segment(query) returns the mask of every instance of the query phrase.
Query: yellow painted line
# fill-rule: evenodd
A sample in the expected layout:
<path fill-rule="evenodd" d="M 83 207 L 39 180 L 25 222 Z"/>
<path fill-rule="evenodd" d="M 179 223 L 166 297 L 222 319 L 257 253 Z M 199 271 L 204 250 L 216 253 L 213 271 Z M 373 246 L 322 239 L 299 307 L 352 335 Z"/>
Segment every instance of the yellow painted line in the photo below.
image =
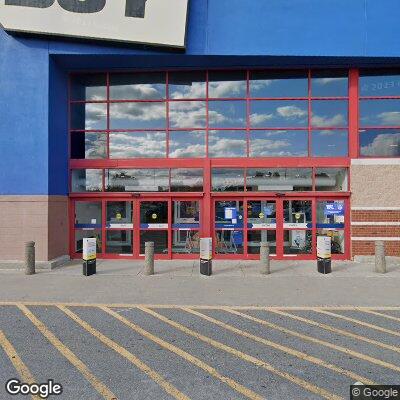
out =
<path fill-rule="evenodd" d="M 109 308 L 105 307 L 99 307 L 105 312 L 109 314 L 135 331 L 150 340 L 170 351 L 176 354 L 187 361 L 202 369 L 212 376 L 218 379 L 246 397 L 250 399 L 259 400 L 263 400 L 264 397 L 247 388 L 230 378 L 222 375 L 215 369 L 194 356 L 164 340 L 154 335 L 128 320 Z"/>
<path fill-rule="evenodd" d="M 179 330 L 218 349 L 229 353 L 245 361 L 253 364 L 259 367 L 261 367 L 309 391 L 327 399 L 341 399 L 341 397 L 334 394 L 295 376 L 275 368 L 271 364 L 235 349 L 192 330 L 176 322 L 171 320 L 156 312 L 144 307 L 139 309 L 170 325 Z"/>
<path fill-rule="evenodd" d="M 346 330 L 341 329 L 325 324 L 317 322 L 313 320 L 302 317 L 289 313 L 283 311 L 275 310 L 270 310 L 270 312 L 290 318 L 299 321 L 303 322 L 316 327 L 324 329 L 331 332 L 339 334 L 361 341 L 392 351 L 400 353 L 400 348 L 395 346 L 389 345 L 373 339 L 368 338 L 364 336 L 358 335 Z"/>
<path fill-rule="evenodd" d="M 18 307 L 24 314 L 46 338 L 68 361 L 76 367 L 76 368 L 103 398 L 109 400 L 116 400 L 117 396 L 110 391 L 107 386 L 103 384 L 100 380 L 96 378 L 85 364 L 66 346 L 31 312 L 25 305 L 19 304 Z"/>
<path fill-rule="evenodd" d="M 107 346 L 126 359 L 146 374 L 169 394 L 177 400 L 190 400 L 187 396 L 181 392 L 174 386 L 167 381 L 155 371 L 130 352 L 94 328 L 85 321 L 78 317 L 78 316 L 65 306 L 59 305 L 59 309 L 63 311 L 67 315 L 74 321 L 91 334 Z"/>
<path fill-rule="evenodd" d="M 30 371 L 19 356 L 13 346 L 6 337 L 4 333 L 0 329 L 0 345 L 3 349 L 7 355 L 21 378 L 22 382 L 31 384 L 33 383 L 37 383 L 34 378 Z M 32 400 L 42 400 L 40 396 L 36 395 L 32 395 Z"/>
<path fill-rule="evenodd" d="M 377 325 L 368 323 L 357 319 L 330 312 L 326 310 L 316 310 L 316 312 L 335 317 L 336 318 L 342 319 L 353 323 L 373 329 L 384 333 L 389 334 L 396 336 L 400 336 L 400 332 L 398 332 L 388 329 L 382 327 Z"/>
<path fill-rule="evenodd" d="M 297 350 L 252 334 L 246 331 L 241 330 L 233 326 L 204 314 L 188 308 L 182 308 L 187 312 L 195 315 L 208 321 L 224 328 L 236 334 L 273 348 L 300 359 L 321 366 L 345 376 L 368 385 L 375 385 L 376 383 L 351 371 L 342 368 L 318 358 Z"/>
<path fill-rule="evenodd" d="M 361 311 L 365 313 L 367 313 L 388 319 L 395 321 L 400 322 L 400 318 L 390 315 L 374 311 L 370 309 L 359 309 L 359 311 Z"/>
<path fill-rule="evenodd" d="M 400 367 L 387 362 L 355 351 L 342 346 L 336 345 L 332 343 L 310 336 L 306 335 L 300 333 L 281 326 L 252 316 L 238 311 L 233 309 L 225 311 L 237 315 L 249 320 L 290 335 L 316 344 L 324 346 L 362 360 L 367 361 L 376 365 L 390 369 L 400 373 Z"/>

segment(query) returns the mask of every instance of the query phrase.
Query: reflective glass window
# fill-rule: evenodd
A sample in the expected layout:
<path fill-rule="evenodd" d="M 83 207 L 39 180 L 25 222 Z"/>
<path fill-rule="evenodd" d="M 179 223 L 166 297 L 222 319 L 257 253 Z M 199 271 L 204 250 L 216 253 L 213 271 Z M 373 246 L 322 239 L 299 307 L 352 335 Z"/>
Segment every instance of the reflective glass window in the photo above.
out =
<path fill-rule="evenodd" d="M 400 96 L 400 70 L 389 70 L 385 71 L 379 70 L 373 71 L 361 71 L 360 78 L 360 96 L 374 96 L 378 97 L 387 96 Z"/>
<path fill-rule="evenodd" d="M 263 128 L 272 127 L 276 128 L 279 127 L 283 128 L 288 127 L 308 127 L 308 101 L 298 100 L 289 101 L 289 100 L 257 100 L 251 101 L 250 122 L 251 127 Z"/>
<path fill-rule="evenodd" d="M 359 134 L 360 146 L 360 153 L 362 156 L 373 157 L 400 157 L 400 129 L 362 129 Z"/>
<path fill-rule="evenodd" d="M 169 169 L 109 169 L 105 171 L 105 181 L 106 191 L 111 192 L 165 192 L 169 191 Z"/>
<path fill-rule="evenodd" d="M 107 104 L 103 103 L 71 103 L 71 129 L 76 130 L 107 130 Z"/>
<path fill-rule="evenodd" d="M 346 127 L 348 123 L 348 102 L 345 100 L 315 100 L 311 102 L 312 111 L 312 115 L 311 122 L 313 126 L 318 127 Z"/>
<path fill-rule="evenodd" d="M 317 201 L 317 228 L 330 229 L 336 229 L 341 228 L 342 230 L 345 226 L 345 212 L 346 214 L 345 204 L 344 200 L 328 200 L 324 201 Z"/>
<path fill-rule="evenodd" d="M 316 168 L 315 179 L 316 191 L 348 191 L 348 172 L 347 168 Z"/>
<path fill-rule="evenodd" d="M 145 254 L 145 242 L 154 242 L 154 254 L 168 254 L 168 231 L 156 230 L 141 230 L 140 233 L 140 254 L 143 255 Z"/>
<path fill-rule="evenodd" d="M 133 228 L 132 221 L 133 223 L 133 212 L 132 201 L 108 201 L 106 207 L 106 218 L 107 228 L 116 228 L 121 227 L 122 224 L 124 228 Z"/>
<path fill-rule="evenodd" d="M 94 192 L 98 192 L 102 191 L 102 175 L 103 171 L 99 169 L 73 169 L 71 172 L 71 189 L 73 193 Z"/>
<path fill-rule="evenodd" d="M 209 143 L 208 150 L 210 158 L 247 157 L 247 136 L 245 131 L 231 131 L 219 130 L 217 131 L 209 131 Z"/>
<path fill-rule="evenodd" d="M 176 102 L 169 102 L 169 120 L 170 128 L 206 128 L 206 102 L 198 101 L 178 101 Z"/>
<path fill-rule="evenodd" d="M 348 97 L 348 75 L 347 71 L 335 71 L 325 70 L 323 71 L 312 71 L 311 88 L 311 93 L 312 97 Z"/>
<path fill-rule="evenodd" d="M 133 251 L 133 232 L 129 230 L 110 230 L 106 232 L 106 253 L 111 254 L 128 255 L 132 255 Z"/>
<path fill-rule="evenodd" d="M 163 72 L 160 73 L 156 72 L 152 72 L 148 73 L 116 74 L 110 74 L 110 100 L 149 100 L 166 99 L 166 74 Z"/>
<path fill-rule="evenodd" d="M 344 254 L 345 252 L 345 231 L 343 230 L 327 229 L 318 229 L 317 232 L 317 236 L 327 236 L 331 237 L 331 254 Z"/>
<path fill-rule="evenodd" d="M 188 72 L 182 71 L 178 72 L 170 72 L 168 81 L 169 99 L 201 99 L 206 98 L 206 73 L 203 71 L 190 71 Z"/>
<path fill-rule="evenodd" d="M 243 208 L 243 201 L 235 200 L 230 200 L 226 201 L 215 201 L 215 228 L 243 228 L 243 215 L 244 217 Z"/>
<path fill-rule="evenodd" d="M 243 254 L 244 250 L 244 232 L 241 230 L 215 230 L 215 250 L 216 254 Z"/>
<path fill-rule="evenodd" d="M 281 130 L 276 130 L 274 131 L 251 131 L 250 134 L 250 146 L 249 144 L 250 157 L 304 157 L 308 155 L 308 131 L 304 130 L 295 130 L 291 131 Z"/>
<path fill-rule="evenodd" d="M 254 200 L 250 201 L 250 199 L 247 203 L 247 218 L 248 228 L 276 228 L 276 201 L 259 200 L 259 201 Z"/>
<path fill-rule="evenodd" d="M 249 168 L 247 171 L 246 186 L 248 191 L 272 191 L 276 192 L 293 191 L 312 191 L 312 168 Z"/>
<path fill-rule="evenodd" d="M 166 158 L 166 132 L 113 132 L 109 136 L 110 159 L 146 158 Z"/>
<path fill-rule="evenodd" d="M 360 126 L 400 126 L 400 100 L 395 100 L 391 99 L 389 100 L 360 100 Z"/>
<path fill-rule="evenodd" d="M 248 230 L 247 233 L 247 239 L 248 241 L 247 246 L 248 254 L 260 254 L 260 246 L 261 242 L 268 243 L 271 256 L 276 254 L 276 230 Z"/>
<path fill-rule="evenodd" d="M 173 201 L 172 220 L 173 225 L 172 227 L 173 229 L 182 228 L 198 228 L 200 221 L 200 205 L 199 201 L 184 201 L 179 200 Z"/>
<path fill-rule="evenodd" d="M 99 133 L 83 132 L 81 133 L 75 132 L 71 134 L 71 159 L 102 159 L 106 158 L 107 154 L 107 136 L 103 133 Z"/>
<path fill-rule="evenodd" d="M 244 169 L 233 169 L 213 168 L 212 171 L 212 191 L 218 191 L 222 192 L 231 191 L 244 191 Z"/>
<path fill-rule="evenodd" d="M 76 230 L 75 233 L 75 252 L 78 253 L 82 253 L 83 251 L 83 239 L 86 238 L 95 238 L 96 240 L 96 252 L 101 254 L 102 250 L 102 233 L 100 229 L 91 229 L 89 230 Z"/>
<path fill-rule="evenodd" d="M 75 228 L 82 228 L 80 229 L 89 228 L 101 228 L 102 224 L 102 203 L 99 201 L 75 201 Z"/>
<path fill-rule="evenodd" d="M 73 75 L 71 82 L 71 100 L 88 101 L 92 101 L 107 100 L 107 91 L 106 74 L 80 74 L 78 75 Z"/>
<path fill-rule="evenodd" d="M 209 98 L 245 98 L 247 89 L 246 72 L 242 71 L 209 71 Z"/>
<path fill-rule="evenodd" d="M 209 117 L 209 128 L 237 128 L 246 127 L 246 101 L 234 100 L 230 101 L 226 100 L 221 101 L 209 101 L 208 105 L 209 107 L 208 115 Z"/>
<path fill-rule="evenodd" d="M 307 71 L 250 71 L 250 97 L 257 98 L 274 98 L 281 97 L 279 98 L 292 97 L 308 97 L 308 75 Z"/>
<path fill-rule="evenodd" d="M 110 129 L 133 129 L 137 130 L 144 129 L 166 129 L 166 104 L 163 102 L 126 102 L 122 103 L 110 103 Z"/>
<path fill-rule="evenodd" d="M 205 131 L 169 131 L 169 158 L 198 158 L 205 157 L 206 153 L 206 135 Z"/>
<path fill-rule="evenodd" d="M 284 214 L 284 228 L 312 228 L 312 202 L 309 200 L 288 200 L 283 202 Z"/>
<path fill-rule="evenodd" d="M 348 155 L 348 130 L 312 130 L 312 155 L 316 157 L 344 157 Z"/>
<path fill-rule="evenodd" d="M 200 254 L 200 232 L 193 230 L 182 229 L 172 230 L 172 253 L 177 254 Z"/>
<path fill-rule="evenodd" d="M 171 169 L 171 192 L 203 192 L 203 170 L 201 169 L 187 168 L 189 169 Z"/>
<path fill-rule="evenodd" d="M 312 230 L 284 230 L 283 245 L 284 243 L 284 254 L 287 255 L 308 254 L 312 254 L 313 250 L 312 239 Z"/>
<path fill-rule="evenodd" d="M 140 223 L 143 224 L 142 228 L 158 228 L 151 225 L 162 224 L 168 224 L 168 201 L 141 201 L 140 204 Z"/>

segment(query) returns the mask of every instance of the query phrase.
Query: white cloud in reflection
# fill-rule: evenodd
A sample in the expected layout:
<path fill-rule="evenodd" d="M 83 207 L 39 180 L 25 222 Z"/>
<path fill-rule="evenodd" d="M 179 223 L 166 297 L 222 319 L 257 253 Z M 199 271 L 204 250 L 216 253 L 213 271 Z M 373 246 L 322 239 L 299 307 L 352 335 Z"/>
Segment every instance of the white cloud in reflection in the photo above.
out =
<path fill-rule="evenodd" d="M 107 108 L 106 104 L 96 103 L 86 103 L 85 106 L 85 129 L 89 130 L 98 129 L 107 129 L 106 123 L 107 115 Z"/>
<path fill-rule="evenodd" d="M 250 121 L 251 125 L 256 125 L 254 126 L 260 125 L 264 124 L 263 123 L 268 121 L 274 118 L 274 115 L 272 114 L 264 114 L 254 113 L 250 115 Z"/>
<path fill-rule="evenodd" d="M 308 112 L 307 111 L 296 106 L 281 106 L 283 107 L 278 107 L 276 111 L 278 115 L 288 119 L 299 118 L 307 116 Z"/>
<path fill-rule="evenodd" d="M 189 98 L 193 99 L 204 98 L 206 97 L 205 83 L 199 82 L 194 82 L 189 86 L 173 86 L 173 88 L 170 87 L 170 98 L 175 99 L 180 99 Z"/>
<path fill-rule="evenodd" d="M 398 111 L 392 111 L 390 112 L 385 112 L 378 114 L 377 118 L 378 117 L 381 120 L 383 124 L 388 125 L 400 125 L 400 112 Z"/>
<path fill-rule="evenodd" d="M 106 136 L 103 134 L 88 134 L 88 132 L 85 136 L 85 159 L 100 159 L 106 157 Z"/>
<path fill-rule="evenodd" d="M 163 84 L 134 84 L 130 85 L 114 85 L 110 86 L 110 98 L 117 100 L 151 100 L 162 99 L 166 97 L 166 86 Z"/>
<path fill-rule="evenodd" d="M 347 78 L 343 77 L 339 78 L 335 77 L 330 77 L 332 78 L 317 78 L 313 79 L 313 83 L 321 85 L 326 85 L 331 83 L 343 81 L 347 80 Z"/>
<path fill-rule="evenodd" d="M 111 104 L 110 109 L 110 119 L 115 120 L 121 120 L 138 121 L 147 122 L 152 121 L 161 120 L 166 118 L 166 107 L 165 103 L 147 103 L 135 102 L 133 103 L 117 103 Z M 132 124 L 132 129 L 136 128 Z"/>
<path fill-rule="evenodd" d="M 222 137 L 216 135 L 210 135 L 209 140 L 209 157 L 246 157 L 246 140 L 239 139 L 232 135 L 232 138 Z"/>
<path fill-rule="evenodd" d="M 372 142 L 367 145 L 361 147 L 361 151 L 363 155 L 372 156 L 400 156 L 400 133 L 392 134 L 384 134 L 384 133 L 376 136 Z"/>
<path fill-rule="evenodd" d="M 209 97 L 214 98 L 219 98 L 240 97 L 245 97 L 246 93 L 246 81 L 223 81 L 221 82 L 209 82 Z"/>
<path fill-rule="evenodd" d="M 333 127 L 338 126 L 342 126 L 346 125 L 346 121 L 345 117 L 341 114 L 337 114 L 331 117 L 314 115 L 312 117 L 312 125 L 318 127 L 327 127 L 331 126 Z"/>
<path fill-rule="evenodd" d="M 174 128 L 197 128 L 206 127 L 206 102 L 194 102 L 180 101 L 178 102 L 171 102 L 169 105 L 169 110 L 170 126 Z"/>

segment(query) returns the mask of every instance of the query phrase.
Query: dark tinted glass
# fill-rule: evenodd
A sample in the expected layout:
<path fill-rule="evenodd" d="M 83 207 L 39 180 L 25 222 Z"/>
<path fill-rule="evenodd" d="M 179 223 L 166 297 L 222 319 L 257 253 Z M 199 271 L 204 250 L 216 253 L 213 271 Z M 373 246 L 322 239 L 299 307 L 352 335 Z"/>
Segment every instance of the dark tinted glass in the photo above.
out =
<path fill-rule="evenodd" d="M 312 125 L 316 127 L 346 127 L 348 123 L 348 102 L 344 100 L 314 100 L 311 105 L 312 109 Z"/>
<path fill-rule="evenodd" d="M 384 129 L 380 130 L 374 129 L 368 129 L 366 130 L 360 130 L 360 154 L 363 156 L 396 157 L 400 157 L 400 130 L 396 129 Z"/>
<path fill-rule="evenodd" d="M 361 72 L 360 77 L 360 96 L 400 96 L 400 70 L 389 70 L 387 71 L 367 71 Z"/>
<path fill-rule="evenodd" d="M 99 103 L 72 103 L 71 106 L 71 129 L 76 130 L 107 130 L 107 104 Z"/>
<path fill-rule="evenodd" d="M 339 130 L 321 130 L 317 131 L 312 131 L 312 155 L 318 157 L 343 157 L 348 155 L 348 134 L 347 130 L 343 131 Z"/>
<path fill-rule="evenodd" d="M 98 192 L 102 191 L 102 170 L 98 169 L 74 169 L 71 173 L 71 188 L 73 193 L 92 192 Z"/>
<path fill-rule="evenodd" d="M 170 99 L 197 99 L 206 97 L 206 73 L 202 71 L 192 71 L 190 72 L 170 72 L 168 84 L 169 96 Z"/>
<path fill-rule="evenodd" d="M 73 75 L 71 82 L 71 99 L 74 100 L 96 101 L 101 100 L 107 100 L 106 74 L 83 74 L 81 75 Z"/>
<path fill-rule="evenodd" d="M 106 158 L 107 139 L 107 135 L 103 133 L 80 133 L 76 132 L 71 134 L 71 159 L 101 159 Z"/>
<path fill-rule="evenodd" d="M 400 100 L 360 100 L 360 126 L 400 126 Z"/>
<path fill-rule="evenodd" d="M 244 71 L 209 71 L 209 98 L 245 98 L 247 89 L 246 74 Z"/>
<path fill-rule="evenodd" d="M 312 97 L 344 97 L 348 96 L 348 75 L 347 71 L 331 71 L 328 70 L 324 71 L 316 71 L 312 72 L 311 91 Z"/>
<path fill-rule="evenodd" d="M 250 73 L 250 97 L 262 98 L 291 97 L 308 97 L 308 75 L 306 71 L 293 71 L 285 72 L 263 71 L 254 71 Z"/>

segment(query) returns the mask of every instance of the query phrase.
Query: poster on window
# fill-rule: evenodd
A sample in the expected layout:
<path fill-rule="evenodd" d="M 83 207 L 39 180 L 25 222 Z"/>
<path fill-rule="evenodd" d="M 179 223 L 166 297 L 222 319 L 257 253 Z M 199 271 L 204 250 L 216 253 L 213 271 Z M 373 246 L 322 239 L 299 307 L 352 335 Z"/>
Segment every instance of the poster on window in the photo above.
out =
<path fill-rule="evenodd" d="M 291 246 L 295 248 L 304 248 L 306 244 L 306 231 L 304 230 L 294 230 L 289 232 L 291 232 Z"/>

